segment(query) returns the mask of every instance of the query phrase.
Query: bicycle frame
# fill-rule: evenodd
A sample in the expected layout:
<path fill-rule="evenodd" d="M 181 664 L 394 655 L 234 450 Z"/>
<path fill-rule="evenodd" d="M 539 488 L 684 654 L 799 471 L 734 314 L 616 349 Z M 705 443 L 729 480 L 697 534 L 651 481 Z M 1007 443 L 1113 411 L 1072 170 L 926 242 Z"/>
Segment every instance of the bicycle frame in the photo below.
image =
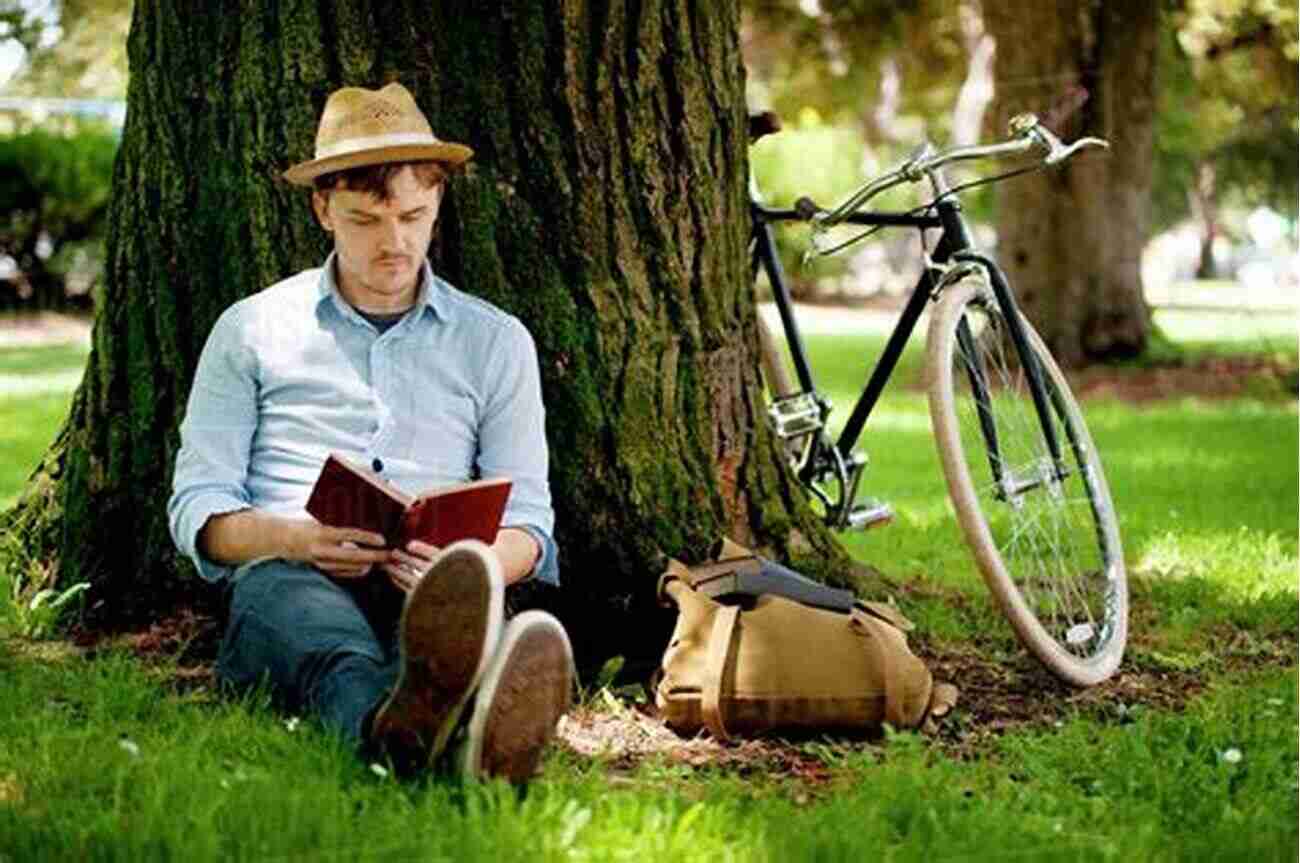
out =
<path fill-rule="evenodd" d="M 827 520 L 839 528 L 847 527 L 864 461 L 855 457 L 856 444 L 927 304 L 941 291 L 951 266 L 977 267 L 985 271 L 1016 351 L 1022 361 L 1057 479 L 1067 476 L 1040 368 L 1031 353 L 1015 301 L 1002 271 L 992 259 L 974 249 L 957 198 L 943 195 L 924 213 L 854 212 L 841 219 L 846 223 L 870 227 L 938 228 L 943 231 L 911 296 L 901 314 L 830 454 L 825 451 L 826 437 L 815 438 L 798 475 L 809 486 L 833 471 L 841 484 L 841 498 L 837 505 L 819 491 L 818 495 L 828 507 Z M 768 277 L 786 337 L 801 393 L 814 398 L 823 424 L 831 410 L 816 388 L 805 347 L 793 313 L 793 303 L 776 250 L 772 229 L 774 223 L 809 220 L 801 211 L 769 209 L 751 201 L 752 273 L 761 266 Z M 967 368 L 978 407 L 995 487 L 1004 489 L 1000 454 L 992 416 L 989 386 L 980 368 L 969 364 Z M 963 322 L 959 335 L 970 348 L 972 337 Z"/>

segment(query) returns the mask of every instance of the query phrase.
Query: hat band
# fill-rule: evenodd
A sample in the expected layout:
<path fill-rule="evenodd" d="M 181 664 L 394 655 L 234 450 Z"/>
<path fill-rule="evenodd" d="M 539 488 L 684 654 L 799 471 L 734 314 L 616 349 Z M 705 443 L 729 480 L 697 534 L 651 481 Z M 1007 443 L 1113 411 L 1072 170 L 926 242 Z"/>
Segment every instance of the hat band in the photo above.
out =
<path fill-rule="evenodd" d="M 437 146 L 443 143 L 428 133 L 403 133 L 343 139 L 324 146 L 317 145 L 315 158 L 319 160 L 341 155 L 391 147 L 408 146 Z"/>

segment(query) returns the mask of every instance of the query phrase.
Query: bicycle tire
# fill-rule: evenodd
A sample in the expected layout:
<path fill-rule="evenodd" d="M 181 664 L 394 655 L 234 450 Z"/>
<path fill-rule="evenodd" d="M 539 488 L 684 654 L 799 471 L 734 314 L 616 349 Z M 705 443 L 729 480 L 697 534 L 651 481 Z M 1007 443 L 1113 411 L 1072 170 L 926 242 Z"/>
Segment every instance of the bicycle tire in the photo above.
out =
<path fill-rule="evenodd" d="M 926 345 L 929 403 L 937 446 L 958 522 L 985 581 L 1024 646 L 1061 679 L 1078 686 L 1090 686 L 1109 678 L 1118 667 L 1126 644 L 1128 621 L 1128 585 L 1116 515 L 1100 460 L 1081 413 L 1065 379 L 1040 337 L 1022 316 L 1027 344 L 1039 364 L 1068 475 L 1057 482 L 1041 424 L 1002 314 L 982 271 L 946 289 L 930 322 Z M 959 342 L 959 324 L 969 326 L 969 344 L 992 385 L 971 376 L 972 363 Z M 995 461 L 989 449 L 997 451 L 1004 482 L 994 482 Z M 986 386 L 988 409 L 981 414 L 977 388 Z"/>
<path fill-rule="evenodd" d="M 756 315 L 760 356 L 760 365 L 764 382 L 773 398 L 787 397 L 797 391 L 786 364 L 779 341 L 761 313 Z"/>

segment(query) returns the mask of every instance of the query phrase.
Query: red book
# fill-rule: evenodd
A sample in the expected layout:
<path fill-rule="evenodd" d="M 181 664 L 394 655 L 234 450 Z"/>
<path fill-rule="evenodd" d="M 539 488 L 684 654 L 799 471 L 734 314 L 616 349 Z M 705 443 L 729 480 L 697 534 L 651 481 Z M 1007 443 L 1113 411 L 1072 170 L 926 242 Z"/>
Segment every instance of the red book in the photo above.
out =
<path fill-rule="evenodd" d="M 331 453 L 324 464 L 307 503 L 306 510 L 321 523 L 332 526 L 360 528 L 383 534 L 388 548 L 404 548 L 410 540 L 419 540 L 441 548 L 461 539 L 474 538 L 490 544 L 495 540 L 512 484 L 508 478 L 491 478 L 436 488 L 415 497 L 408 495 L 373 472 Z"/>

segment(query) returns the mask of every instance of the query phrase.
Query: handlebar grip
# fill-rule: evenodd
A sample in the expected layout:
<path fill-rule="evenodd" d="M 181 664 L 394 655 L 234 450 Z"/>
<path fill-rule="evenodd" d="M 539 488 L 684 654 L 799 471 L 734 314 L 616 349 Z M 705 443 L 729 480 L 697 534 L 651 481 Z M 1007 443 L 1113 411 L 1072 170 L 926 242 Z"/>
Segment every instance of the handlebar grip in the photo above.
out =
<path fill-rule="evenodd" d="M 816 214 L 824 210 L 810 198 L 805 196 L 799 198 L 794 205 L 794 209 L 801 219 L 808 221 L 812 220 Z"/>

